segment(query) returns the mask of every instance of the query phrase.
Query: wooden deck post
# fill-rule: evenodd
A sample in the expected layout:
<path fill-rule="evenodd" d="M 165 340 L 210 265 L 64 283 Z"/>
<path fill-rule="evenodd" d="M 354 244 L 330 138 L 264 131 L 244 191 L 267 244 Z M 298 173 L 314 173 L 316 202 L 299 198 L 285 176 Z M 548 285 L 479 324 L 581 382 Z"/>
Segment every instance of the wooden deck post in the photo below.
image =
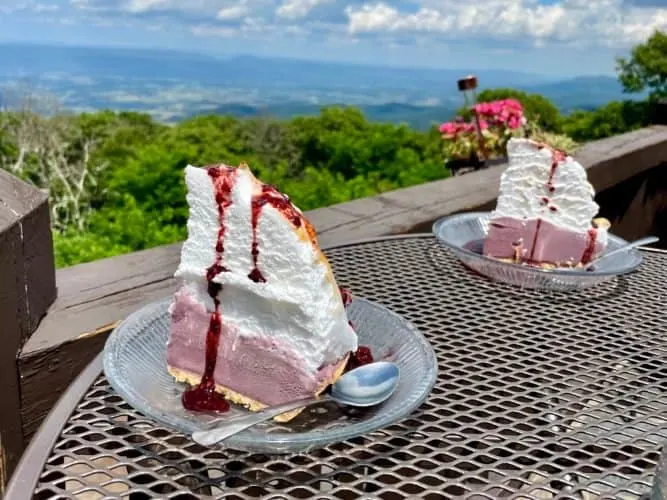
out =
<path fill-rule="evenodd" d="M 0 169 L 0 396 L 2 400 L 0 407 L 0 496 L 8 479 L 24 448 L 24 444 L 20 407 L 20 384 L 17 358 L 22 345 L 36 329 L 40 320 L 56 297 L 55 271 L 48 201 L 47 194 Z"/>
<path fill-rule="evenodd" d="M 652 113 L 652 123 L 654 124 L 667 125 L 667 99 L 660 99 L 654 103 Z"/>

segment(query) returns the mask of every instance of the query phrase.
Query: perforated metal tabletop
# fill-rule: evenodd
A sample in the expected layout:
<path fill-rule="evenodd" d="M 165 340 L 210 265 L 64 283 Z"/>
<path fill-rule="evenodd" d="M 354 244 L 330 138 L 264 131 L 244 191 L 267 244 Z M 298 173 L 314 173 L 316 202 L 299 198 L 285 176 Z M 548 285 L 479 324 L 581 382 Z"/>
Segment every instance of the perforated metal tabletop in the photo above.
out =
<path fill-rule="evenodd" d="M 641 498 L 649 492 L 661 445 L 667 438 L 667 254 L 647 251 L 639 272 L 583 292 L 555 293 L 524 290 L 492 282 L 465 269 L 429 235 L 411 235 L 336 247 L 327 251 L 339 283 L 361 296 L 377 301 L 412 321 L 432 343 L 439 360 L 439 379 L 428 401 L 409 418 L 383 430 L 305 454 L 282 456 L 252 455 L 233 450 L 208 450 L 136 413 L 113 392 L 101 374 L 99 358 L 84 372 L 44 424 L 18 469 L 8 490 L 9 499 L 34 498 L 209 498 L 436 499 L 447 498 L 484 499 L 512 498 L 541 499 Z"/>

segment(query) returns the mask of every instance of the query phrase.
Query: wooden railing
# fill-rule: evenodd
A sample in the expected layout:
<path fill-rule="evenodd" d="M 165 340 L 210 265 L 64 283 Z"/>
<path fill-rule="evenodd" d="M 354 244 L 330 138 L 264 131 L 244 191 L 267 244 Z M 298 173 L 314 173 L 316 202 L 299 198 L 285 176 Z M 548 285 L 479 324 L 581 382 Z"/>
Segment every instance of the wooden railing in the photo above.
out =
<path fill-rule="evenodd" d="M 82 369 L 102 348 L 107 335 L 120 320 L 143 304 L 166 296 L 174 291 L 173 273 L 179 259 L 180 244 L 169 245 L 54 271 L 47 201 L 42 192 L 0 171 L 0 313 L 2 344 L 0 351 L 0 390 L 4 399 L 0 411 L 0 471 L 11 471 L 27 441 L 60 395 Z M 602 215 L 611 219 L 615 234 L 631 239 L 647 234 L 657 234 L 667 241 L 667 126 L 656 126 L 587 144 L 575 156 L 587 168 L 589 177 L 597 191 Z M 311 211 L 306 214 L 317 229 L 321 246 L 380 235 L 428 231 L 433 221 L 441 216 L 459 212 L 494 208 L 502 166 Z"/>

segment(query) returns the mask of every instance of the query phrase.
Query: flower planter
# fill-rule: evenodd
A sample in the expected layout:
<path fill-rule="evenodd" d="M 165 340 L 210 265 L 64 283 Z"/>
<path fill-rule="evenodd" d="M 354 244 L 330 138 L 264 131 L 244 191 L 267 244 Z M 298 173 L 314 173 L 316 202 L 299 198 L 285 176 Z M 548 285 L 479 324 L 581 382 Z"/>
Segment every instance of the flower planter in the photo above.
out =
<path fill-rule="evenodd" d="M 445 156 L 453 159 L 445 163 L 454 175 L 502 164 L 507 162 L 506 146 L 509 139 L 526 133 L 526 122 L 521 104 L 516 99 L 503 99 L 490 102 L 476 103 L 471 110 L 474 121 L 467 121 L 461 116 L 452 121 L 441 124 L 439 130 L 444 141 L 443 152 Z M 483 157 L 490 155 L 490 159 L 480 160 L 478 154 Z"/>

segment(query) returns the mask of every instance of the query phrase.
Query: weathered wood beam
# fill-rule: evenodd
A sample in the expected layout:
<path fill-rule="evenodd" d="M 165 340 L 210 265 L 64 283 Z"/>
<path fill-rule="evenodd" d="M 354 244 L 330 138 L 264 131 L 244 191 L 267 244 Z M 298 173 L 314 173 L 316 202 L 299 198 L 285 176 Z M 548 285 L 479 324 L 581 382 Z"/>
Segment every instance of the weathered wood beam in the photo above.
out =
<path fill-rule="evenodd" d="M 19 362 L 22 379 L 23 420 L 25 433 L 31 434 L 62 391 L 94 355 L 98 353 L 114 324 L 145 303 L 166 296 L 174 290 L 173 274 L 179 259 L 180 243 L 59 270 L 57 276 L 60 296 L 22 351 Z M 443 215 L 478 209 L 484 210 L 493 208 L 503 167 L 495 167 L 453 178 L 389 192 L 375 197 L 357 200 L 311 211 L 306 214 L 317 229 L 322 246 L 363 238 L 392 234 L 429 230 L 432 222 Z M 667 126 L 656 126 L 585 145 L 575 156 L 588 170 L 589 178 L 599 192 L 608 189 L 656 166 L 667 160 Z"/>
<path fill-rule="evenodd" d="M 37 189 L 0 170 L 0 320 L 3 324 L 0 328 L 0 393 L 2 400 L 0 407 L 0 492 L 22 453 L 24 444 L 20 404 L 20 376 L 17 360 L 20 348 L 33 332 L 55 298 L 56 293 L 53 248 L 49 223 L 49 211 L 47 196 Z"/>

